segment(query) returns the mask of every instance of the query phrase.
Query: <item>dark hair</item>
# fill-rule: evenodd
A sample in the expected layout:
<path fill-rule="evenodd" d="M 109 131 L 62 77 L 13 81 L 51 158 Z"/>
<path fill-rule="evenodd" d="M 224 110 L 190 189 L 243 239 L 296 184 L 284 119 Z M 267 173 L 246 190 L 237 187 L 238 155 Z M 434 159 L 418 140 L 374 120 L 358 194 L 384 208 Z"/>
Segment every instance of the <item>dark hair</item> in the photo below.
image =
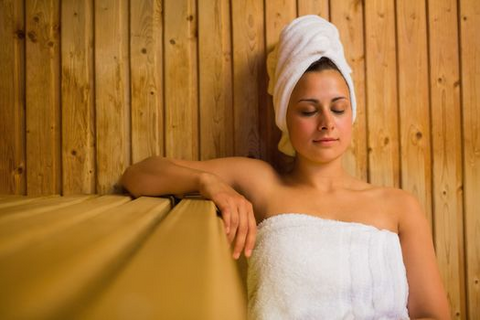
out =
<path fill-rule="evenodd" d="M 341 73 L 337 66 L 330 59 L 326 57 L 323 57 L 318 60 L 314 62 L 309 66 L 305 72 L 305 73 L 310 72 L 318 72 L 326 70 L 335 70 L 339 72 L 341 75 Z"/>
<path fill-rule="evenodd" d="M 334 70 L 338 72 L 342 77 L 347 85 L 347 87 L 349 87 L 348 83 L 343 75 L 339 69 L 333 62 L 333 61 L 326 57 L 323 57 L 318 60 L 312 63 L 307 69 L 304 73 L 311 72 L 320 72 L 326 70 Z"/>

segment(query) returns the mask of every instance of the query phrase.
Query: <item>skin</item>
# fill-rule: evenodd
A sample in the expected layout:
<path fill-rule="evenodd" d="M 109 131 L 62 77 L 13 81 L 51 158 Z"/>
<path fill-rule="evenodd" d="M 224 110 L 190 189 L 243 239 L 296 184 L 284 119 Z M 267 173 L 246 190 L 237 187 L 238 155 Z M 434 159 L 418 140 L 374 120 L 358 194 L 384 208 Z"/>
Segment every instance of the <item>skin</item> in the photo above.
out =
<path fill-rule="evenodd" d="M 289 212 L 306 213 L 324 218 L 352 222 L 358 222 L 394 232 L 399 235 L 409 286 L 408 310 L 411 319 L 449 319 L 448 302 L 437 265 L 429 225 L 417 200 L 405 191 L 392 188 L 376 187 L 349 175 L 342 167 L 342 157 L 350 144 L 352 132 L 352 113 L 348 88 L 340 73 L 334 70 L 325 70 L 320 72 L 308 72 L 302 76 L 292 93 L 286 117 L 291 142 L 297 152 L 293 170 L 285 175 L 280 175 L 268 164 L 259 160 L 244 158 L 226 158 L 203 161 L 189 161 L 152 157 L 130 167 L 122 177 L 122 183 L 133 196 L 147 195 L 180 194 L 197 191 L 215 203 L 221 212 L 229 242 L 233 244 L 233 255 L 236 260 L 243 249 L 248 258 L 255 244 L 256 226 L 263 220 L 275 215 Z"/>

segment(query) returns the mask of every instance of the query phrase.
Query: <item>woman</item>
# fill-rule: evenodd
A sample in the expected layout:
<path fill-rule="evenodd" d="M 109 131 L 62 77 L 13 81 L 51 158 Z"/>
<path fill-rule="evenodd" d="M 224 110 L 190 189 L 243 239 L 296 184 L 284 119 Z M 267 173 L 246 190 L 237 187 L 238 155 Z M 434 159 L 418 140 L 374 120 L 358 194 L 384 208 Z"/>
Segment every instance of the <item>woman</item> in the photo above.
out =
<path fill-rule="evenodd" d="M 235 241 L 233 255 L 236 260 L 243 249 L 248 262 L 249 317 L 263 319 L 363 319 L 367 318 L 384 319 L 417 318 L 448 319 L 448 303 L 437 266 L 428 223 L 416 199 L 402 190 L 374 186 L 350 176 L 342 167 L 342 157 L 350 143 L 356 108 L 353 84 L 336 28 L 328 22 L 316 16 L 304 16 L 293 21 L 283 30 L 275 50 L 269 55 L 268 64 L 270 80 L 269 91 L 273 95 L 277 124 L 283 133 L 278 149 L 295 157 L 293 170 L 280 176 L 267 162 L 247 158 L 227 158 L 196 162 L 152 157 L 128 168 L 122 178 L 122 183 L 133 196 L 148 195 L 179 194 L 198 191 L 204 197 L 213 201 L 221 211 L 229 241 Z"/>

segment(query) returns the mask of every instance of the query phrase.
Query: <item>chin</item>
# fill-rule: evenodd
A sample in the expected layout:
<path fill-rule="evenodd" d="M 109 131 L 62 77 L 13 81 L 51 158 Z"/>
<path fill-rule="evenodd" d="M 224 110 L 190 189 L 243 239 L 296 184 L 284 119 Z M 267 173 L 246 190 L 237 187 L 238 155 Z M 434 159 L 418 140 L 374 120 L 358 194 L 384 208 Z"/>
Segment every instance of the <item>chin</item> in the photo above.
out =
<path fill-rule="evenodd" d="M 310 162 L 321 164 L 327 164 L 332 162 L 335 161 L 340 158 L 342 154 L 336 152 L 334 153 L 321 152 L 321 154 L 317 153 L 319 152 L 314 152 L 310 153 L 306 152 L 308 153 L 299 153 L 304 159 L 309 161 Z"/>

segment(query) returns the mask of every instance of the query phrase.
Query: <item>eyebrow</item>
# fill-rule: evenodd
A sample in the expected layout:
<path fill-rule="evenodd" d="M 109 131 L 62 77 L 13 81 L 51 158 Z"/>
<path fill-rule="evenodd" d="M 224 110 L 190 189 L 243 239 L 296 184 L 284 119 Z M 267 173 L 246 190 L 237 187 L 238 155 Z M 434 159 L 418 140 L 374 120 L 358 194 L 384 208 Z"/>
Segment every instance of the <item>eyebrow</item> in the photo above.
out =
<path fill-rule="evenodd" d="M 305 98 L 307 99 L 302 99 L 298 100 L 298 102 L 302 102 L 303 101 L 308 102 L 312 102 L 318 104 L 319 104 L 319 100 L 311 98 Z M 334 102 L 338 100 L 345 99 L 347 98 L 343 96 L 341 96 L 333 98 L 331 102 Z"/>

